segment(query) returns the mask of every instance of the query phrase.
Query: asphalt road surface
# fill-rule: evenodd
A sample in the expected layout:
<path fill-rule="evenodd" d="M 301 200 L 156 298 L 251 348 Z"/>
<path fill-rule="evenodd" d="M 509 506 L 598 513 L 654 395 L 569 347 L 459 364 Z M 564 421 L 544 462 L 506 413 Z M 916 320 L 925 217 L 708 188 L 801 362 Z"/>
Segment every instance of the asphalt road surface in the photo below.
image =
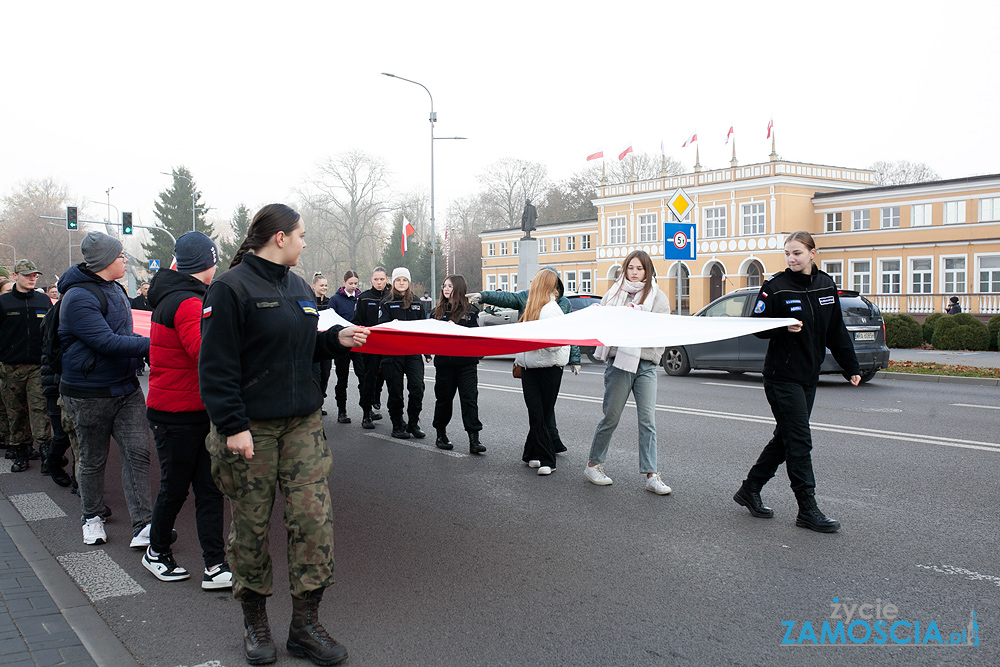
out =
<path fill-rule="evenodd" d="M 433 367 L 428 365 L 422 441 L 392 441 L 387 418 L 373 431 L 361 430 L 354 386 L 350 392 L 352 425 L 325 422 L 332 450 L 337 583 L 326 595 L 321 613 L 327 628 L 350 650 L 349 665 L 689 665 L 1000 664 L 1000 561 L 997 557 L 1000 453 L 1000 392 L 996 388 L 881 380 L 854 389 L 839 378 L 823 378 L 812 417 L 819 507 L 844 525 L 838 534 L 817 534 L 794 526 L 796 506 L 783 468 L 762 493 L 776 518 L 754 519 L 731 498 L 773 428 L 759 375 L 696 372 L 680 379 L 659 374 L 657 419 L 660 471 L 674 494 L 662 498 L 645 491 L 639 472 L 634 408 L 626 409 L 605 467 L 615 484 L 597 488 L 581 474 L 601 411 L 602 367 L 586 364 L 581 376 L 564 375 L 556 416 L 567 448 L 553 476 L 539 477 L 519 461 L 527 421 L 518 381 L 511 378 L 509 361 L 487 360 L 480 365 L 480 403 L 486 456 L 469 457 L 457 412 L 450 429 L 454 452 L 435 450 L 432 437 Z M 107 501 L 116 513 L 107 526 L 109 545 L 83 546 L 77 497 L 32 473 L 0 475 L 5 495 L 43 492 L 66 516 L 33 520 L 31 526 L 47 549 L 71 570 L 104 619 L 143 666 L 243 665 L 240 606 L 227 594 L 200 591 L 200 575 L 180 583 L 159 583 L 140 564 L 141 552 L 128 549 L 129 529 L 114 449 L 107 472 Z M 276 592 L 268 607 L 282 665 L 309 664 L 283 651 L 290 613 L 279 498 L 271 537 Z M 819 645 L 824 621 L 834 630 L 839 619 L 858 639 L 880 619 L 904 642 L 919 624 L 919 643 L 838 640 L 838 646 Z M 179 520 L 178 563 L 200 573 L 201 560 L 190 499 Z M 980 646 L 935 646 L 967 633 L 974 610 Z"/>

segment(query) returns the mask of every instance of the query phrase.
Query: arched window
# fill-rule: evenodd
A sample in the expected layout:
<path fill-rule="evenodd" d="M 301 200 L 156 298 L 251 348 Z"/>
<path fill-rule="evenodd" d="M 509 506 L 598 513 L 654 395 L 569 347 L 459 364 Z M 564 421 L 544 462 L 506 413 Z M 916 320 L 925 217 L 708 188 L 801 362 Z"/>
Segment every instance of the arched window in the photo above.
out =
<path fill-rule="evenodd" d="M 761 284 L 762 269 L 759 263 L 755 262 L 751 262 L 747 267 L 747 287 L 759 287 Z"/>

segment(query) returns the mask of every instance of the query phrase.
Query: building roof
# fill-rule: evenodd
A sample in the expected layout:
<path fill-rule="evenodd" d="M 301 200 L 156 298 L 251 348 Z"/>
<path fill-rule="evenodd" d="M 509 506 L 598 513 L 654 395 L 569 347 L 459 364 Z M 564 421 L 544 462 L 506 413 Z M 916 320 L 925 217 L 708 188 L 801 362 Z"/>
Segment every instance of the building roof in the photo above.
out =
<path fill-rule="evenodd" d="M 544 227 L 592 222 L 597 222 L 597 218 L 587 218 L 576 220 L 551 222 L 537 223 L 535 232 L 540 228 Z M 520 225 L 510 227 L 485 229 L 479 233 L 482 234 L 496 232 L 506 232 L 520 230 L 522 229 Z"/>
<path fill-rule="evenodd" d="M 930 187 L 960 185 L 964 184 L 971 185 L 979 182 L 1000 179 L 1000 174 L 973 176 L 951 179 L 894 185 L 879 186 L 848 191 L 826 192 L 818 192 L 814 194 L 814 199 L 830 198 L 840 196 L 855 196 L 873 193 L 914 189 Z"/>

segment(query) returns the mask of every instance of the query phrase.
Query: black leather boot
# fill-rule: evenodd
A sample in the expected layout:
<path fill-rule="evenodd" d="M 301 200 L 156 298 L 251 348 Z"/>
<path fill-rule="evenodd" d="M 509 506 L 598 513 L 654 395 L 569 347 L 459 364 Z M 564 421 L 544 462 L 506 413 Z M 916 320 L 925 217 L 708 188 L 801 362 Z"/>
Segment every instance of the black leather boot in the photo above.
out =
<path fill-rule="evenodd" d="M 410 439 L 410 434 L 405 425 L 401 421 L 397 421 L 393 420 L 391 435 L 393 438 L 404 439 Z"/>
<path fill-rule="evenodd" d="M 49 455 L 51 447 L 50 442 L 45 444 L 40 447 L 40 473 L 43 475 L 50 475 Z"/>
<path fill-rule="evenodd" d="M 445 450 L 449 450 L 453 449 L 453 445 L 450 441 L 444 428 L 439 428 L 437 431 L 437 436 L 435 444 L 436 447 Z"/>
<path fill-rule="evenodd" d="M 330 636 L 320 622 L 318 616 L 318 608 L 324 591 L 320 589 L 309 593 L 305 599 L 292 598 L 293 609 L 288 639 L 286 645 L 289 654 L 298 657 L 308 657 L 315 665 L 336 665 L 347 659 L 348 655 L 346 648 Z"/>
<path fill-rule="evenodd" d="M 483 454 L 487 449 L 480 443 L 478 431 L 468 431 L 470 454 Z"/>
<path fill-rule="evenodd" d="M 759 518 L 773 518 L 774 513 L 772 509 L 763 505 L 760 495 L 761 487 L 746 481 L 744 481 L 739 489 L 733 497 L 734 501 L 748 509 L 752 516 Z"/>
<path fill-rule="evenodd" d="M 799 506 L 799 511 L 796 520 L 796 526 L 810 529 L 818 532 L 829 533 L 836 532 L 841 527 L 839 522 L 824 515 L 822 511 L 818 508 L 815 498 L 812 494 L 796 494 L 796 498 Z"/>
<path fill-rule="evenodd" d="M 30 445 L 20 445 L 9 449 L 14 451 L 13 462 L 11 465 L 11 472 L 15 473 L 27 471 L 29 468 L 29 453 Z"/>
<path fill-rule="evenodd" d="M 425 432 L 421 430 L 417 421 L 411 421 L 406 429 L 408 433 L 412 435 L 413 438 L 421 439 L 426 436 Z"/>
<path fill-rule="evenodd" d="M 337 419 L 338 423 L 344 424 L 348 424 L 352 421 L 350 417 L 346 414 L 346 409 L 338 409 L 338 415 Z"/>
<path fill-rule="evenodd" d="M 245 630 L 244 635 L 244 651 L 248 664 L 253 665 L 273 664 L 276 660 L 276 648 L 271 635 L 266 612 L 266 597 L 256 593 L 246 593 L 245 598 L 241 601 L 244 617 Z"/>
<path fill-rule="evenodd" d="M 362 425 L 363 429 L 374 429 L 375 427 L 372 418 L 372 414 L 370 411 L 366 411 L 363 416 Z"/>

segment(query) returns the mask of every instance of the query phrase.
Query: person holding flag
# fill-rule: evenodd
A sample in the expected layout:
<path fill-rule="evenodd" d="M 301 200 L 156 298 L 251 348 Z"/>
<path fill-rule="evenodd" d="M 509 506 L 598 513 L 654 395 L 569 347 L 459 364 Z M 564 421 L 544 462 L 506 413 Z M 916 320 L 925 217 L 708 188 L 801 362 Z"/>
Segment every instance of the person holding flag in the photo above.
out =
<path fill-rule="evenodd" d="M 384 355 L 381 360 L 382 370 L 388 390 L 388 409 L 392 427 L 391 436 L 398 439 L 424 438 L 426 434 L 418 427 L 424 392 L 424 368 L 419 354 L 402 355 Z M 378 324 L 396 320 L 408 321 L 424 319 L 420 301 L 414 298 L 410 285 L 410 272 L 404 267 L 397 267 L 392 272 L 390 293 L 382 302 Z M 403 422 L 403 382 L 405 376 L 408 391 L 407 422 Z"/>

